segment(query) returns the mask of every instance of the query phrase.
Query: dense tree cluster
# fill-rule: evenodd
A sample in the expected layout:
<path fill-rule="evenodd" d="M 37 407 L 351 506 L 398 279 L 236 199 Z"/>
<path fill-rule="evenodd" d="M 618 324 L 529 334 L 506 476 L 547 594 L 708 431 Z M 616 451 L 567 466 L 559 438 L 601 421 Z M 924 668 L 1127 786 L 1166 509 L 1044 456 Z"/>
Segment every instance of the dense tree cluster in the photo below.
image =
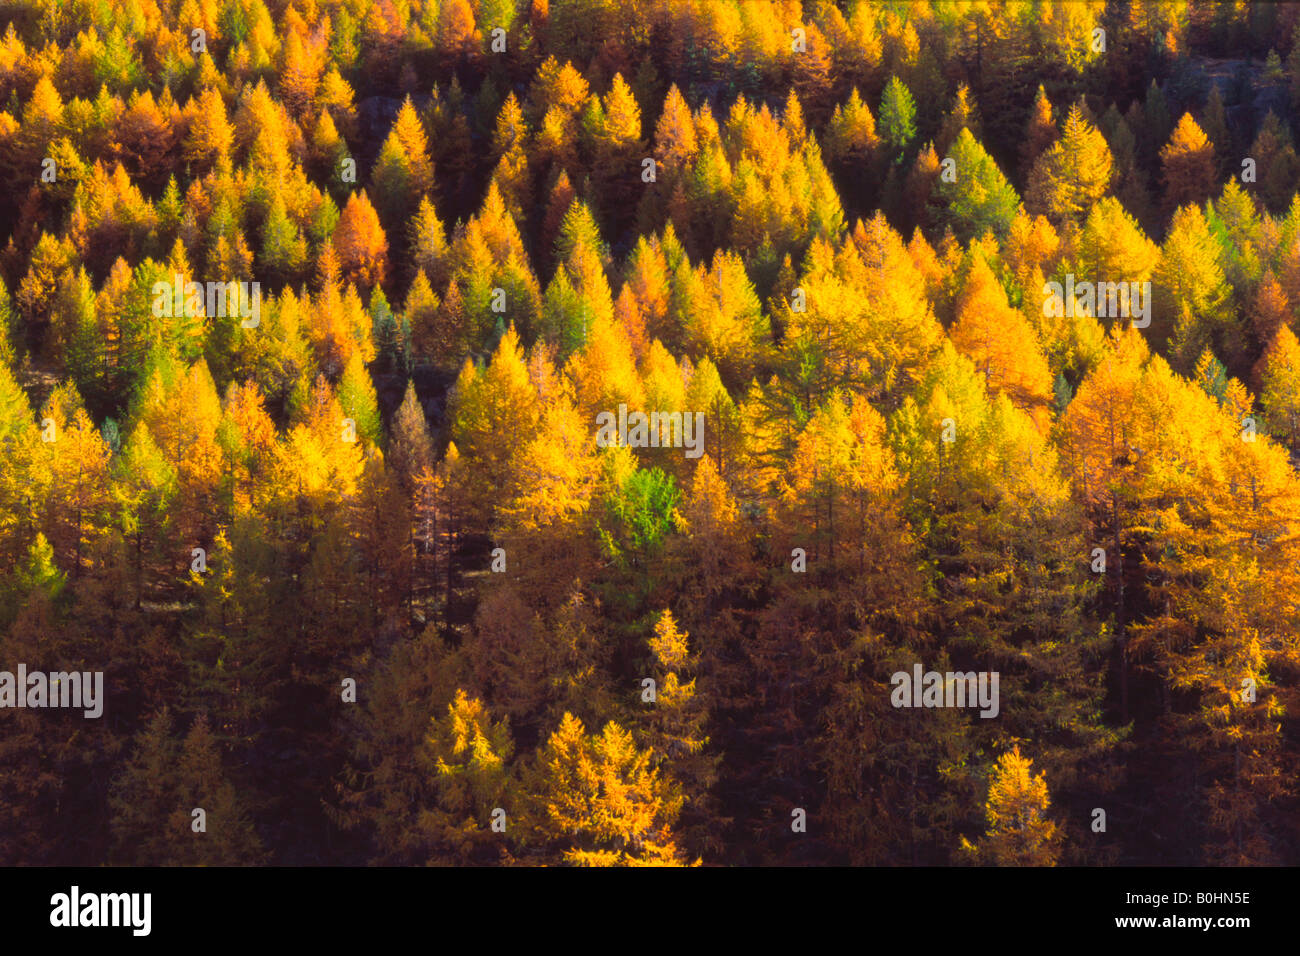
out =
<path fill-rule="evenodd" d="M 12 0 L 0 10 L 0 302 L 0 668 L 103 671 L 108 699 L 101 720 L 70 710 L 0 709 L 0 862 L 7 864 L 935 864 L 1276 863 L 1300 860 L 1300 157 L 1300 9 L 1290 5 L 1145 2 L 980 3 L 751 0 Z M 999 673 L 1000 713 L 892 706 L 891 674 L 924 670 Z M 623 407 L 704 417 L 700 452 L 597 442 L 597 415 Z M 1052 285 L 1091 293 L 1052 302 Z"/>

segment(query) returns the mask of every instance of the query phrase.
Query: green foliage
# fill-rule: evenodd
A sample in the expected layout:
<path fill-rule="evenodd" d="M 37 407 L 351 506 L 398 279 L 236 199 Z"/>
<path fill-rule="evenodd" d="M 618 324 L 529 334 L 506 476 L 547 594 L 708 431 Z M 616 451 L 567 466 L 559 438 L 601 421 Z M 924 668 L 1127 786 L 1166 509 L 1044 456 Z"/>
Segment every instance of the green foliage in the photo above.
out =
<path fill-rule="evenodd" d="M 895 75 L 885 86 L 879 109 L 879 125 L 881 138 L 886 144 L 895 163 L 900 163 L 916 135 L 916 107 L 911 93 L 903 82 Z"/>
<path fill-rule="evenodd" d="M 676 508 L 680 495 L 675 479 L 658 468 L 642 469 L 620 461 L 622 456 L 612 453 L 607 460 L 606 480 L 612 484 L 604 499 L 605 517 L 598 527 L 603 550 L 611 558 L 625 566 L 638 567 L 659 550 L 676 525 Z"/>
<path fill-rule="evenodd" d="M 1004 236 L 1016 214 L 1020 200 L 1014 189 L 982 146 L 967 129 L 962 128 L 950 152 L 955 180 L 948 182 L 942 174 L 934 189 L 935 218 L 941 227 L 951 227 L 956 235 L 963 241 L 980 236 L 990 230 L 1000 237 Z"/>

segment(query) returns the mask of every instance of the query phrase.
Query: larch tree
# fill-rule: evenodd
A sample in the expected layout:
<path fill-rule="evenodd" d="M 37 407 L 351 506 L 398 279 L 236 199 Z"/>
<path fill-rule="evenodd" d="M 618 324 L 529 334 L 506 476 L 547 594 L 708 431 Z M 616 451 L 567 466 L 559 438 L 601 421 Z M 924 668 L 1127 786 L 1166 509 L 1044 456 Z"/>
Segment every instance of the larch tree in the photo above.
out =
<path fill-rule="evenodd" d="M 507 330 L 490 362 L 481 370 L 467 361 L 457 381 L 449 406 L 452 439 L 459 449 L 466 469 L 470 497 L 467 506 L 485 528 L 503 501 L 511 499 L 517 486 L 517 452 L 537 433 L 541 411 L 535 390 L 529 379 L 518 337 L 513 328 Z"/>
<path fill-rule="evenodd" d="M 592 417 L 581 413 L 563 393 L 549 399 L 542 413 L 537 434 L 519 450 L 517 464 L 519 483 L 515 496 L 501 505 L 496 533 L 515 562 L 517 586 L 533 596 L 553 590 L 555 579 L 576 580 L 590 573 L 592 542 L 587 536 L 586 515 L 596 485 L 597 467 L 589 424 Z"/>
<path fill-rule="evenodd" d="M 1005 234 L 1015 216 L 1020 203 L 1016 192 L 992 158 L 966 127 L 957 136 L 947 159 L 951 159 L 954 176 L 946 176 L 941 172 L 931 199 L 938 225 L 949 227 L 963 240 L 979 236 L 990 230 L 1000 236 Z"/>
<path fill-rule="evenodd" d="M 973 845 L 963 838 L 962 849 L 982 864 L 1000 866 L 1055 866 L 1060 837 L 1057 825 L 1047 816 L 1050 799 L 1044 774 L 1033 774 L 1032 760 L 1022 756 L 1017 746 L 999 758 L 990 781 L 986 812 L 989 828 L 978 844 Z"/>
<path fill-rule="evenodd" d="M 834 387 L 851 385 L 890 408 L 899 400 L 941 340 L 942 330 L 923 292 L 924 282 L 900 237 L 879 213 L 855 228 L 851 239 L 837 250 L 823 242 L 813 242 L 797 286 L 779 290 L 784 301 L 776 319 L 784 325 L 781 350 L 790 370 L 780 385 L 807 411 Z"/>
<path fill-rule="evenodd" d="M 373 382 L 359 353 L 353 353 L 339 381 L 337 396 L 344 418 L 353 422 L 356 436 L 376 446 L 383 447 L 384 437 L 376 393 Z"/>
<path fill-rule="evenodd" d="M 434 185 L 434 168 L 428 152 L 427 137 L 409 96 L 404 102 L 380 150 L 372 175 L 378 208 L 390 226 L 390 231 L 403 221 L 408 210 L 419 205 L 422 200 L 429 198 Z"/>
<path fill-rule="evenodd" d="M 1160 155 L 1166 208 L 1171 212 L 1187 204 L 1199 205 L 1209 198 L 1214 188 L 1216 176 L 1216 164 L 1213 145 L 1189 113 L 1185 113 L 1179 120 L 1171 138 L 1161 151 Z"/>
<path fill-rule="evenodd" d="M 333 236 L 333 246 L 337 253 L 341 276 L 346 281 L 351 281 L 366 289 L 383 284 L 387 273 L 388 242 L 378 216 L 363 190 L 349 197 Z"/>
<path fill-rule="evenodd" d="M 958 87 L 952 106 L 942 123 L 934 141 L 934 146 L 938 153 L 945 155 L 962 129 L 969 129 L 977 141 L 981 136 L 982 130 L 977 107 L 971 101 L 970 91 L 967 85 L 962 83 Z"/>
<path fill-rule="evenodd" d="M 916 135 L 916 105 L 911 93 L 907 87 L 897 76 L 893 76 L 885 86 L 878 111 L 880 135 L 888 149 L 891 161 L 896 164 L 902 159 Z"/>
<path fill-rule="evenodd" d="M 7 363 L 0 362 L 0 452 L 10 464 L 0 475 L 0 552 L 7 561 L 17 561 L 17 549 L 19 530 L 28 520 L 20 504 L 26 493 L 25 487 L 36 436 L 36 422 L 31 413 L 31 407 Z"/>
<path fill-rule="evenodd" d="M 1081 222 L 1091 210 L 1093 205 L 1111 186 L 1113 167 L 1112 155 L 1104 137 L 1083 115 L 1079 107 L 1075 105 L 1069 112 L 1060 138 L 1040 154 L 1030 171 L 1025 197 L 1026 206 L 1029 211 L 1046 215 L 1056 223 L 1067 221 Z"/>
<path fill-rule="evenodd" d="M 1300 343 L 1290 328 L 1284 326 L 1279 329 L 1260 360 L 1261 370 L 1260 404 L 1270 433 L 1294 452 L 1300 451 Z"/>
<path fill-rule="evenodd" d="M 288 282 L 301 277 L 301 272 L 307 260 L 308 245 L 298 225 L 289 218 L 282 198 L 277 194 L 272 201 L 263 230 L 262 246 L 258 258 L 258 264 L 273 281 Z"/>
<path fill-rule="evenodd" d="M 952 341 L 958 350 L 973 360 L 991 392 L 1006 394 L 1016 406 L 1028 412 L 1043 429 L 1047 423 L 1047 406 L 1051 396 L 1051 375 L 1032 327 L 1022 314 L 1009 306 L 1004 290 L 983 257 L 975 256 L 958 299 L 957 320 L 950 333 Z"/>
<path fill-rule="evenodd" d="M 769 337 L 768 323 L 741 259 L 736 253 L 718 250 L 709 268 L 702 263 L 692 271 L 684 261 L 674 277 L 674 304 L 682 326 L 685 348 L 695 357 L 707 357 L 719 366 L 727 380 L 736 383 L 746 380 L 752 372 Z"/>
<path fill-rule="evenodd" d="M 423 405 L 420 401 L 413 383 L 408 381 L 401 403 L 394 414 L 391 430 L 390 448 L 387 462 L 408 495 L 413 494 L 417 477 L 425 468 L 431 468 L 434 462 L 434 450 Z"/>
<path fill-rule="evenodd" d="M 721 756 L 711 751 L 708 733 L 709 716 L 706 698 L 696 691 L 699 655 L 690 648 L 688 635 L 682 631 L 669 610 L 664 610 L 654 621 L 653 633 L 648 643 L 652 655 L 656 697 L 645 718 L 647 744 L 659 762 L 680 784 L 684 800 L 679 829 L 683 840 L 691 845 L 704 844 L 715 851 L 721 847 L 717 835 L 710 833 L 715 812 L 710 790 L 717 780 Z"/>
<path fill-rule="evenodd" d="M 855 87 L 845 102 L 837 105 L 826 127 L 824 147 L 828 164 L 836 174 L 848 206 L 853 212 L 866 213 L 876 197 L 869 184 L 875 175 L 862 176 L 863 170 L 879 174 L 882 151 L 875 118 Z"/>
<path fill-rule="evenodd" d="M 40 442 L 29 478 L 30 508 L 39 518 L 59 564 L 74 578 L 81 576 L 91 542 L 101 533 L 108 516 L 110 451 L 99 430 L 90 419 L 74 387 L 67 383 L 56 388 L 42 407 L 39 415 L 45 435 L 54 434 L 54 440 Z"/>
<path fill-rule="evenodd" d="M 682 566 L 678 575 L 682 578 L 683 604 L 702 612 L 718 603 L 721 595 L 730 585 L 737 584 L 754 571 L 750 545 L 746 537 L 748 527 L 734 495 L 720 475 L 712 457 L 705 454 L 700 461 L 678 507 L 679 525 L 684 537 L 675 543 L 681 556 Z"/>
<path fill-rule="evenodd" d="M 1178 369 L 1189 372 L 1207 344 L 1223 354 L 1236 357 L 1237 341 L 1234 337 L 1237 321 L 1228 286 L 1218 259 L 1218 246 L 1199 207 L 1190 204 L 1178 210 L 1173 219 L 1152 278 L 1152 324 L 1157 342 L 1168 341 L 1171 361 Z"/>
<path fill-rule="evenodd" d="M 432 718 L 425 744 L 437 803 L 421 810 L 418 826 L 432 843 L 432 863 L 494 862 L 504 856 L 503 839 L 493 824 L 503 810 L 507 834 L 511 815 L 518 812 L 518 788 L 512 773 L 513 744 L 507 720 L 492 720 L 481 700 L 469 698 L 460 688 L 442 716 Z"/>
<path fill-rule="evenodd" d="M 1149 240 L 1135 220 L 1127 213 L 1119 200 L 1106 195 L 1090 207 L 1077 243 L 1075 257 L 1078 273 L 1075 282 L 1086 279 L 1096 283 L 1141 283 L 1149 281 L 1160 256 L 1159 247 Z"/>
<path fill-rule="evenodd" d="M 1027 180 L 1039 157 L 1048 149 L 1059 136 L 1051 102 L 1047 96 L 1044 87 L 1040 84 L 1032 106 L 1020 150 L 1021 174 Z"/>
<path fill-rule="evenodd" d="M 589 735 L 580 720 L 567 713 L 538 753 L 532 792 L 535 805 L 530 823 L 547 857 L 571 865 L 589 866 L 636 865 L 682 865 L 686 863 L 672 830 L 683 802 L 672 783 L 651 765 L 652 752 L 640 749 L 629 732 L 611 720 L 599 733 Z"/>
<path fill-rule="evenodd" d="M 409 227 L 409 247 L 414 269 L 425 272 L 429 282 L 435 291 L 444 288 L 449 269 L 447 240 L 445 230 L 431 201 L 426 198 L 421 200 L 411 220 Z"/>
<path fill-rule="evenodd" d="M 234 139 L 234 130 L 230 123 L 225 103 L 220 93 L 212 88 L 207 88 L 188 105 L 192 115 L 184 145 L 185 158 L 202 169 L 230 163 Z"/>
<path fill-rule="evenodd" d="M 781 538 L 775 549 L 783 554 L 795 541 L 804 546 L 811 560 L 829 573 L 861 573 L 868 568 L 879 544 L 872 535 L 899 535 L 902 528 L 865 520 L 866 513 L 879 509 L 884 515 L 894 514 L 899 483 L 890 454 L 883 446 L 884 419 L 860 398 L 850 406 L 840 394 L 832 393 L 824 405 L 816 411 L 799 437 L 788 478 L 782 481 L 772 520 Z M 893 540 L 891 552 L 907 549 L 903 540 Z"/>
<path fill-rule="evenodd" d="M 529 132 L 517 99 L 511 91 L 498 113 L 493 138 L 493 152 L 498 158 L 493 176 L 512 215 L 521 222 L 526 212 L 532 205 L 534 189 L 526 152 Z"/>
<path fill-rule="evenodd" d="M 609 223 L 615 235 L 620 235 L 631 222 L 635 214 L 640 191 L 645 188 L 641 176 L 641 160 L 645 152 L 640 109 L 632 92 L 621 74 L 616 73 L 609 91 L 602 100 L 602 121 L 598 129 L 594 152 L 594 181 Z"/>

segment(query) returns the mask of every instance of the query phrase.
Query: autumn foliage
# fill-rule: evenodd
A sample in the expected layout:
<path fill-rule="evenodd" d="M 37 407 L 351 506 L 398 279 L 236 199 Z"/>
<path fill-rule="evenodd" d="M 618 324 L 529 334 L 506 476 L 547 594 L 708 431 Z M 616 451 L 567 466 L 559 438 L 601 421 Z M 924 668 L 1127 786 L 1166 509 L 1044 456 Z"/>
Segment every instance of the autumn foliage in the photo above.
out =
<path fill-rule="evenodd" d="M 161 4 L 13 1 L 0 18 L 0 548 L 0 668 L 104 671 L 106 717 L 0 708 L 0 864 L 917 865 L 1274 864 L 1300 860 L 1300 197 L 1296 146 L 1300 19 L 1293 5 L 771 2 L 239 0 Z M 891 675 L 925 670 L 1000 674 L 1000 714 L 891 706 Z M 623 407 L 703 422 L 697 455 L 669 443 L 597 443 L 597 416 Z M 1116 283 L 1146 289 L 1150 324 L 1099 307 Z M 1068 284 L 1103 291 L 1054 311 L 1046 290 Z M 209 807 L 207 843 L 184 840 L 195 801 Z M 1115 808 L 1107 832 L 1093 829 L 1095 807 Z"/>

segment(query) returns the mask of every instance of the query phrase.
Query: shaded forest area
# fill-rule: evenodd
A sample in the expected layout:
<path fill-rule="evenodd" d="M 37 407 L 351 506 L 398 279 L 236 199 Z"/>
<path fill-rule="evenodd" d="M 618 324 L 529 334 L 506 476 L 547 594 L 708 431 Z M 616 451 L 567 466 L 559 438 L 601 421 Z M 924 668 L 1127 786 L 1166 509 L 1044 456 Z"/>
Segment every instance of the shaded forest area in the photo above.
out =
<path fill-rule="evenodd" d="M 799 865 L 1293 864 L 1300 860 L 1300 478 L 1300 157 L 1300 6 L 1259 3 L 742 2 L 738 0 L 0 0 L 0 401 L 0 669 L 103 671 L 107 698 L 100 720 L 72 710 L 0 708 L 0 864 Z M 1000 712 L 893 707 L 890 675 L 922 669 L 1000 674 Z M 599 447 L 595 420 L 618 407 L 704 415 L 704 449 Z M 1052 282 L 1148 287 L 1149 325 L 1096 308 L 1051 309 Z M 219 290 L 190 309 L 188 280 Z"/>

